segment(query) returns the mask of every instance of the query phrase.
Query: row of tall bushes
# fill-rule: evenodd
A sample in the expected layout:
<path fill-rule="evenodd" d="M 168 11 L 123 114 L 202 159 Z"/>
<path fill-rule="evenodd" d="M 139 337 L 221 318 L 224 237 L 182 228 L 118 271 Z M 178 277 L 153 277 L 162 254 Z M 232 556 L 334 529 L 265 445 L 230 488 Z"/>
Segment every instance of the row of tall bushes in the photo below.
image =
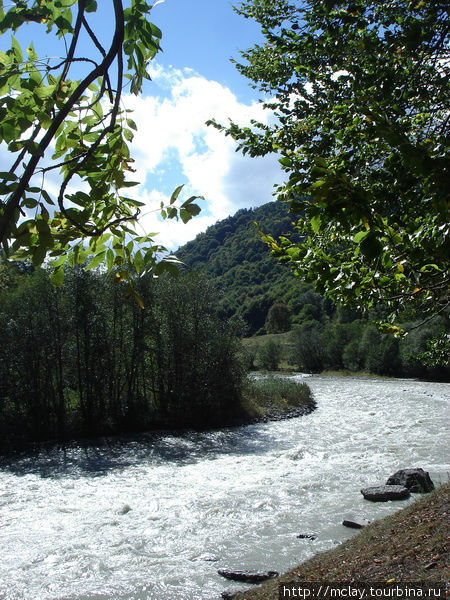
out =
<path fill-rule="evenodd" d="M 448 378 L 448 369 L 442 366 L 430 365 L 428 358 L 425 354 L 428 341 L 440 335 L 445 331 L 443 321 L 438 317 L 425 325 L 414 329 L 414 323 L 406 324 L 406 328 L 411 327 L 411 332 L 403 339 L 381 334 L 370 319 L 357 319 L 347 322 L 332 321 L 323 323 L 312 320 L 283 334 L 263 337 L 264 343 L 258 342 L 258 338 L 248 339 L 245 347 L 247 363 L 250 368 L 260 368 L 270 371 L 278 370 L 284 364 L 301 371 L 312 373 L 319 373 L 325 370 L 347 371 L 352 372 L 366 371 L 374 374 L 392 376 Z"/>
<path fill-rule="evenodd" d="M 67 271 L 63 287 L 54 290 L 45 269 L 19 273 L 16 268 L 3 265 L 0 280 L 0 438 L 10 441 L 60 439 L 83 435 L 90 436 L 163 427 L 178 427 L 222 425 L 231 421 L 240 410 L 242 381 L 245 375 L 239 356 L 240 345 L 231 328 L 217 316 L 217 298 L 212 284 L 200 276 L 188 275 L 156 279 L 148 277 L 137 282 L 138 291 L 144 303 L 143 309 L 131 298 L 127 298 L 125 286 L 102 274 L 76 268 Z"/>

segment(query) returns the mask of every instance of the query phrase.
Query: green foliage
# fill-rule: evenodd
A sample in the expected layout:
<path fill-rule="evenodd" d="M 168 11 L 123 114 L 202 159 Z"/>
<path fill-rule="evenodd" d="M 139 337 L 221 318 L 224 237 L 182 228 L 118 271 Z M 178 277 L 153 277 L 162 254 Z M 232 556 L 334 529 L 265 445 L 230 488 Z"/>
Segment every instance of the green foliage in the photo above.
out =
<path fill-rule="evenodd" d="M 268 333 L 282 333 L 291 329 L 291 311 L 287 305 L 281 302 L 277 302 L 271 306 L 268 312 L 265 324 L 265 328 Z"/>
<path fill-rule="evenodd" d="M 280 344 L 272 340 L 269 340 L 261 346 L 259 350 L 258 356 L 261 367 L 265 370 L 271 371 L 275 371 L 279 368 L 279 364 L 281 360 L 282 355 L 281 348 Z"/>
<path fill-rule="evenodd" d="M 319 372 L 325 369 L 358 371 L 365 370 L 379 374 L 445 377 L 446 352 L 439 359 L 436 353 L 425 359 L 428 341 L 435 337 L 439 340 L 446 332 L 445 315 L 440 316 L 419 327 L 420 321 L 403 322 L 398 326 L 411 332 L 398 342 L 386 342 L 386 336 L 376 329 L 373 322 L 384 318 L 383 310 L 377 308 L 364 315 L 354 308 L 341 305 L 335 306 L 332 301 L 311 290 L 311 285 L 291 276 L 289 269 L 273 260 L 265 250 L 254 225 L 256 220 L 264 231 L 273 228 L 288 231 L 290 220 L 283 203 L 272 202 L 253 210 L 241 210 L 234 216 L 219 222 L 180 249 L 176 254 L 186 264 L 202 270 L 217 283 L 220 293 L 220 310 L 223 315 L 245 322 L 244 334 L 259 334 L 244 341 L 245 359 L 249 369 L 260 368 L 259 349 L 269 339 L 276 342 L 282 340 L 282 358 L 302 371 Z M 283 334 L 260 335 L 267 326 L 267 317 L 272 305 L 279 302 L 285 304 L 291 312 L 291 324 L 297 328 L 290 341 L 285 341 Z M 298 328 L 304 333 L 296 351 L 292 350 L 298 335 Z M 444 369 L 436 369 L 440 364 Z"/>
<path fill-rule="evenodd" d="M 144 309 L 124 293 L 123 284 L 114 284 L 112 276 L 79 268 L 67 269 L 65 281 L 58 289 L 53 288 L 47 271 L 38 269 L 21 275 L 13 265 L 6 265 L 10 284 L 0 292 L 0 435 L 4 442 L 25 440 L 62 439 L 84 435 L 92 436 L 127 431 L 139 431 L 163 427 L 200 427 L 232 423 L 241 412 L 241 394 L 244 372 L 239 355 L 241 346 L 232 329 L 217 316 L 215 291 L 212 284 L 197 276 L 163 277 L 156 279 L 146 276 L 139 280 L 137 290 L 144 303 Z"/>
<path fill-rule="evenodd" d="M 448 359 L 450 355 L 449 338 L 448 334 L 436 319 L 422 327 L 412 330 L 404 340 L 401 340 L 400 348 L 401 360 L 405 373 L 409 374 L 422 375 L 426 374 L 427 368 L 444 368 L 449 366 Z M 405 327 L 413 327 L 414 323 L 407 323 Z"/>
<path fill-rule="evenodd" d="M 297 275 L 338 302 L 363 310 L 383 303 L 390 316 L 383 331 L 400 335 L 402 329 L 392 323 L 408 314 L 423 321 L 448 309 L 448 213 L 450 166 L 448 139 L 449 18 L 446 3 L 430 1 L 402 2 L 295 0 L 244 0 L 236 12 L 259 23 L 266 41 L 243 53 L 239 71 L 269 98 L 265 104 L 278 117 L 271 124 L 253 123 L 252 129 L 232 124 L 227 128 L 211 123 L 238 141 L 242 152 L 256 157 L 276 152 L 289 179 L 278 188 L 279 197 L 288 203 L 292 212 L 301 212 L 296 228 L 301 240 L 274 234 L 263 236 L 275 256 L 292 266 Z"/>
<path fill-rule="evenodd" d="M 155 316 L 158 332 L 153 341 L 152 351 L 158 358 L 158 376 L 159 380 L 157 396 L 162 409 L 172 423 L 181 426 L 221 425 L 231 422 L 234 414 L 238 412 L 244 371 L 239 358 L 240 345 L 233 328 L 219 317 L 217 311 L 217 295 L 214 284 L 203 276 L 187 274 L 179 278 L 163 277 L 155 285 Z"/>
<path fill-rule="evenodd" d="M 258 228 L 265 230 L 275 231 L 280 235 L 285 235 L 292 230 L 292 224 L 286 208 L 281 203 L 271 202 L 255 209 L 241 209 L 233 216 L 218 222 L 179 249 L 176 253 L 177 257 L 191 268 L 202 270 L 216 281 L 221 293 L 221 310 L 226 317 L 237 316 L 246 324 L 246 334 L 254 334 L 263 328 L 270 308 L 277 301 L 284 303 L 296 314 L 300 294 L 310 287 L 293 278 L 288 268 L 280 264 L 268 255 L 258 233 Z"/>
<path fill-rule="evenodd" d="M 426 341 L 425 349 L 416 356 L 419 362 L 428 367 L 449 367 L 450 345 L 450 338 L 448 333 L 443 333 L 441 332 L 439 336 L 433 338 Z"/>
<path fill-rule="evenodd" d="M 426 360 L 428 345 L 434 344 L 433 339 L 445 339 L 443 322 L 436 318 L 429 325 L 415 328 L 409 335 L 402 339 L 381 333 L 370 320 L 360 319 L 342 323 L 336 320 L 327 324 L 322 324 L 311 322 L 295 328 L 290 335 L 290 361 L 299 371 L 318 372 L 324 370 L 357 372 L 364 371 L 380 375 L 395 376 L 424 376 L 448 379 L 447 362 L 431 361 Z M 401 325 L 406 328 L 414 327 L 417 323 L 407 323 Z"/>
<path fill-rule="evenodd" d="M 129 190 L 138 183 L 127 178 L 134 172 L 129 146 L 137 126 L 122 106 L 122 93 L 128 84 L 132 94 L 139 94 L 144 79 L 150 79 L 147 70 L 149 63 L 160 49 L 161 31 L 147 19 L 152 7 L 143 0 L 132 0 L 130 6 L 124 10 L 120 0 L 112 0 L 102 3 L 102 10 L 114 14 L 114 28 L 106 45 L 90 24 L 91 16 L 97 9 L 97 2 L 68 0 L 35 0 L 29 3 L 16 1 L 6 4 L 0 1 L 0 34 L 12 33 L 9 49 L 0 52 L 0 138 L 9 152 L 8 165 L 0 175 L 0 243 L 6 255 L 18 259 L 30 258 L 35 266 L 40 266 L 47 256 L 54 269 L 52 284 L 61 286 L 64 276 L 64 265 L 83 265 L 90 255 L 89 269 L 104 262 L 109 272 L 117 267 L 118 280 L 132 279 L 132 273 L 140 275 L 149 270 L 174 269 L 174 257 L 157 262 L 157 257 L 166 249 L 154 243 L 152 235 L 137 235 L 135 228 L 143 203 L 129 196 Z M 62 39 L 62 57 L 38 57 L 32 44 L 23 50 L 13 34 L 30 22 L 42 27 L 50 35 Z M 161 213 L 168 218 L 180 218 L 185 222 L 200 211 L 193 197 L 177 205 L 182 185 L 173 194 L 167 207 L 161 205 Z M 52 197 L 48 179 L 53 172 L 58 173 L 60 182 L 57 197 Z"/>
<path fill-rule="evenodd" d="M 325 368 L 325 353 L 324 349 L 325 343 L 325 339 L 320 324 L 316 322 L 305 325 L 294 329 L 292 333 L 292 340 L 293 348 L 291 361 L 301 370 L 312 373 L 319 373 Z"/>

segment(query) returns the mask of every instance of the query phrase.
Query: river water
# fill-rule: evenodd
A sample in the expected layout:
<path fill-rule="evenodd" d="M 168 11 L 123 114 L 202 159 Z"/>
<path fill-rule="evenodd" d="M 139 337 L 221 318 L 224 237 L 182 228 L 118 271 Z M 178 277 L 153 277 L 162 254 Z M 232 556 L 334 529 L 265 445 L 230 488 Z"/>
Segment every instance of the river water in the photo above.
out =
<path fill-rule="evenodd" d="M 217 568 L 286 570 L 319 551 L 326 550 L 355 533 L 341 525 L 342 517 L 352 512 L 372 520 L 387 515 L 409 502 L 370 503 L 361 498 L 360 487 L 382 483 L 398 468 L 423 467 L 437 484 L 447 482 L 449 467 L 445 460 L 448 425 L 449 384 L 413 381 L 315 376 L 302 379 L 310 385 L 319 407 L 312 414 L 295 419 L 203 433 L 149 435 L 131 439 L 109 440 L 95 446 L 74 445 L 64 451 L 53 449 L 0 461 L 0 599 L 14 600 L 214 600 L 224 590 L 244 589 L 246 585 L 229 582 L 217 575 Z M 315 540 L 296 538 L 305 532 L 317 535 Z"/>

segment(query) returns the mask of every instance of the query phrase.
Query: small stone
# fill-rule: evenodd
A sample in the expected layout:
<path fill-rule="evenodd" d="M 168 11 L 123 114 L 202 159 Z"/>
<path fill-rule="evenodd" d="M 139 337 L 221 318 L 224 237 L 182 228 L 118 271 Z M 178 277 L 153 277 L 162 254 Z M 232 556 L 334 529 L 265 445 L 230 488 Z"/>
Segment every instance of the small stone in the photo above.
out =
<path fill-rule="evenodd" d="M 118 514 L 123 515 L 124 515 L 131 511 L 132 510 L 130 506 L 128 504 L 124 504 L 120 510 L 119 509 Z"/>
<path fill-rule="evenodd" d="M 307 539 L 314 540 L 318 537 L 314 534 L 304 533 L 306 534 L 298 534 L 296 537 L 299 539 Z"/>
<path fill-rule="evenodd" d="M 222 591 L 221 597 L 225 600 L 233 600 L 242 592 L 237 591 L 237 592 L 224 591 L 223 593 Z"/>
<path fill-rule="evenodd" d="M 369 521 L 361 517 L 357 517 L 348 515 L 348 516 L 343 519 L 342 524 L 344 526 L 350 528 L 357 529 L 361 529 L 371 523 Z"/>

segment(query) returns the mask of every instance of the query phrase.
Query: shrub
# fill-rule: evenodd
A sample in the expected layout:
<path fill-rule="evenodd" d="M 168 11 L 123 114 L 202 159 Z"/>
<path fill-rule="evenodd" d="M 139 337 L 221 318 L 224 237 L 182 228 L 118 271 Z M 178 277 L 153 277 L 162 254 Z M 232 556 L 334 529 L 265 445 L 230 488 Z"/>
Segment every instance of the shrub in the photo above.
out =
<path fill-rule="evenodd" d="M 259 361 L 263 369 L 274 371 L 278 369 L 281 358 L 282 353 L 280 344 L 272 340 L 269 340 L 260 348 L 259 353 Z"/>

